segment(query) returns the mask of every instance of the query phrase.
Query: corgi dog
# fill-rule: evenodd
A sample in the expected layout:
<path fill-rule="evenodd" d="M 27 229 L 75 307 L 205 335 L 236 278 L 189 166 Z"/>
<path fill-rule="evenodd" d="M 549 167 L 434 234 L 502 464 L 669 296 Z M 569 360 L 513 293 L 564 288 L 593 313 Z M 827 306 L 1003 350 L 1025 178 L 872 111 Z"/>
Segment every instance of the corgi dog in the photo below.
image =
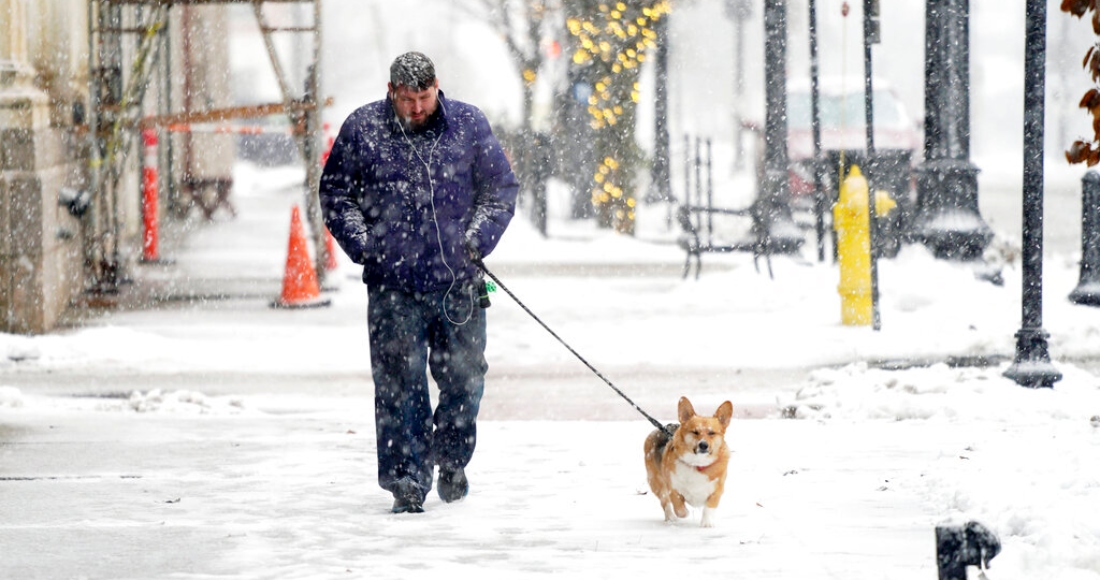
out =
<path fill-rule="evenodd" d="M 712 417 L 697 415 L 689 399 L 683 396 L 678 402 L 678 418 L 681 423 L 666 425 L 666 430 L 656 429 L 646 438 L 644 446 L 647 477 L 650 488 L 659 500 L 664 511 L 666 522 L 674 521 L 674 517 L 685 518 L 689 514 L 686 505 L 702 508 L 701 527 L 714 526 L 715 512 L 723 492 L 730 452 L 725 440 L 725 433 L 732 417 L 733 407 L 729 401 L 722 403 Z"/>

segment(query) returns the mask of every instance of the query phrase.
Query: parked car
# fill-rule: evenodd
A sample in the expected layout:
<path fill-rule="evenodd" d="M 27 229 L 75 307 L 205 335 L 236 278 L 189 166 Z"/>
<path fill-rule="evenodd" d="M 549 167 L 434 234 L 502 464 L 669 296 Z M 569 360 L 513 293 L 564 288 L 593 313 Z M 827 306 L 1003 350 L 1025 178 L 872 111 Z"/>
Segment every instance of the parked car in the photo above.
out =
<path fill-rule="evenodd" d="M 822 152 L 828 157 L 835 159 L 841 150 L 849 153 L 848 157 L 862 160 L 866 149 L 865 103 L 863 79 L 850 79 L 844 83 L 832 78 L 819 82 L 819 110 Z M 886 156 L 911 162 L 917 161 L 922 147 L 922 137 L 919 121 L 909 113 L 899 96 L 885 81 L 875 79 L 873 105 L 874 143 L 876 151 Z M 788 153 L 790 164 L 790 189 L 796 205 L 806 204 L 814 189 L 812 164 L 814 153 L 810 86 L 806 83 L 789 85 L 787 110 L 788 132 Z M 834 187 L 839 168 L 833 164 L 827 174 L 828 183 Z M 893 196 L 904 196 L 908 191 L 890 191 Z"/>

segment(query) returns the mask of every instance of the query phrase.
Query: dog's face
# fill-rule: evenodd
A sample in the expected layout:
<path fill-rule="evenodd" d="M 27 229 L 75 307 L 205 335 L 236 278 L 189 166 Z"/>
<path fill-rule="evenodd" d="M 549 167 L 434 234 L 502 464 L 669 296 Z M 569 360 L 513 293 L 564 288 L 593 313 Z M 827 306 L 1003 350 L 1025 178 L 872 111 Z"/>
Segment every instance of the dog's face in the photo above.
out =
<path fill-rule="evenodd" d="M 678 411 L 679 419 L 681 424 L 676 433 L 677 445 L 682 460 L 692 465 L 708 465 L 714 461 L 714 457 L 725 447 L 725 434 L 732 417 L 732 404 L 728 401 L 722 404 L 713 416 L 698 416 L 689 400 L 684 397 L 679 400 Z"/>

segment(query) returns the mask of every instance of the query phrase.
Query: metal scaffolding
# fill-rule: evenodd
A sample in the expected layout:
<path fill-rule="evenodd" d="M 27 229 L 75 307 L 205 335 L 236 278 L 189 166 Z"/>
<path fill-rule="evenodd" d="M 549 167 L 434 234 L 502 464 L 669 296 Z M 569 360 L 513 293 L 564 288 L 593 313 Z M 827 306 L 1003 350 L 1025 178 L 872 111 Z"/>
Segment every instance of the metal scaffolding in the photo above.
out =
<path fill-rule="evenodd" d="M 89 112 L 91 205 L 86 224 L 85 259 L 91 268 L 93 292 L 115 292 L 122 279 L 120 188 L 127 168 L 136 166 L 135 143 L 142 128 L 194 123 L 222 122 L 280 114 L 287 115 L 306 172 L 304 209 L 316 247 L 315 266 L 319 280 L 323 280 L 328 251 L 317 196 L 321 173 L 322 131 L 320 93 L 321 61 L 321 0 L 90 0 L 89 5 Z M 174 7 L 250 4 L 281 93 L 281 103 L 203 110 L 175 110 L 172 100 L 171 46 L 171 17 Z M 276 48 L 276 34 L 308 34 L 311 40 L 303 87 L 294 91 Z M 311 9 L 312 22 L 302 25 L 272 25 L 264 11 L 267 4 L 299 4 Z M 145 102 L 147 90 L 157 84 L 161 97 L 154 107 Z"/>

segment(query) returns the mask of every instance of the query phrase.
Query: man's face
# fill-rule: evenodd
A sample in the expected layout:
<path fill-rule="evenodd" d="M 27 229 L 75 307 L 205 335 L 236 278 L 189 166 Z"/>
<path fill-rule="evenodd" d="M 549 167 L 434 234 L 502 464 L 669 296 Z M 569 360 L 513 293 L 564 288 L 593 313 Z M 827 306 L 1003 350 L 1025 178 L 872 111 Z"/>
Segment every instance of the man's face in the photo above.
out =
<path fill-rule="evenodd" d="M 427 121 L 436 110 L 438 106 L 438 81 L 435 81 L 432 86 L 424 90 L 419 90 L 405 86 L 394 87 L 392 83 L 388 85 L 391 98 L 397 114 L 406 127 L 413 129 L 418 129 L 425 125 Z"/>

